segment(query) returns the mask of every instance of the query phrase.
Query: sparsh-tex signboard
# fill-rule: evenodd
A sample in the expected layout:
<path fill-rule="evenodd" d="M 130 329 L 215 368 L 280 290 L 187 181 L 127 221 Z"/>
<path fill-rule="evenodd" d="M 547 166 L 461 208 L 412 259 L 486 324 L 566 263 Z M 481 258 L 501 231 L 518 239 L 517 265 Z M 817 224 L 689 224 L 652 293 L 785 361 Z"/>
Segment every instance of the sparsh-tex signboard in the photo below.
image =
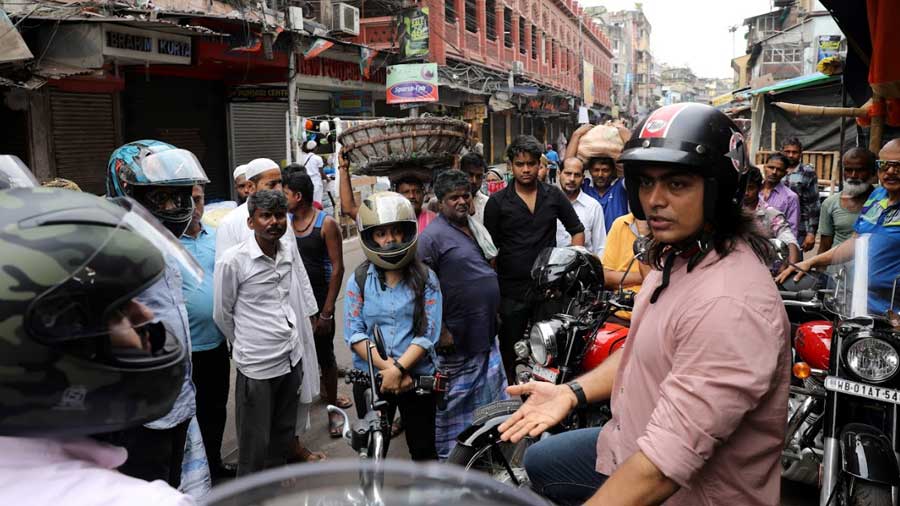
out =
<path fill-rule="evenodd" d="M 424 64 L 405 64 L 389 66 L 387 70 L 386 87 L 386 100 L 388 104 L 436 102 L 439 100 L 438 89 L 438 69 L 436 63 L 428 63 Z"/>

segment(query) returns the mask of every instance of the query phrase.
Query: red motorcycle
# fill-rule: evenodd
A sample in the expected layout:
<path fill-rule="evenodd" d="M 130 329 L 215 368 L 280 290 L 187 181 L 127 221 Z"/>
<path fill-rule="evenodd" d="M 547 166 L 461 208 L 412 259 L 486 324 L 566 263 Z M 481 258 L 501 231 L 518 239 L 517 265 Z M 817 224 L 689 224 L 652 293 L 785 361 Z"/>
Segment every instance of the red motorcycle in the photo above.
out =
<path fill-rule="evenodd" d="M 550 317 L 537 319 L 532 325 L 528 337 L 514 345 L 518 359 L 516 382 L 523 383 L 534 380 L 562 384 L 598 366 L 623 345 L 628 333 L 627 322 L 613 316 L 620 311 L 631 311 L 635 293 L 621 289 L 605 291 L 602 265 L 597 258 L 581 247 L 547 248 L 537 259 L 532 270 L 533 288 L 544 302 L 538 313 L 553 313 Z M 491 474 L 496 480 L 520 486 L 527 480 L 522 463 L 526 449 L 537 440 L 528 437 L 515 444 L 500 441 L 497 427 L 521 406 L 522 400 L 508 400 L 490 404 L 476 410 L 473 423 L 457 437 L 457 443 L 447 460 L 468 469 L 475 469 Z M 608 403 L 598 403 L 576 412 L 557 426 L 547 431 L 546 435 L 604 424 L 611 416 Z"/>

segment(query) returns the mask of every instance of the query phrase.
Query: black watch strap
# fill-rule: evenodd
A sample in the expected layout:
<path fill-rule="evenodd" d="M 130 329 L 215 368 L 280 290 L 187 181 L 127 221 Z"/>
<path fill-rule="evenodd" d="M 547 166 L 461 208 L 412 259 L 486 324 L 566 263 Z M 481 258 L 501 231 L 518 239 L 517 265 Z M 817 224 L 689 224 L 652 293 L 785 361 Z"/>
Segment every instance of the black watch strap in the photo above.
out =
<path fill-rule="evenodd" d="M 577 399 L 576 409 L 581 409 L 587 407 L 588 403 L 585 392 L 581 386 L 577 381 L 572 381 L 565 383 L 572 391 L 575 395 Z"/>
<path fill-rule="evenodd" d="M 408 370 L 395 358 L 394 357 L 393 362 L 394 366 L 399 370 L 400 370 L 401 374 L 405 376 L 409 374 Z"/>

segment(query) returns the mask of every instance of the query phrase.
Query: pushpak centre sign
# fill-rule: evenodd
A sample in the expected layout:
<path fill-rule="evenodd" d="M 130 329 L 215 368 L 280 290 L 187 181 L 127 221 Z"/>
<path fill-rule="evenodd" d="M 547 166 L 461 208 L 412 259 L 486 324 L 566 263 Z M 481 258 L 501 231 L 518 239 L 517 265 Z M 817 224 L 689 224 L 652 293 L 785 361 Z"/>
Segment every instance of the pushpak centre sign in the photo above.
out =
<path fill-rule="evenodd" d="M 404 64 L 387 67 L 386 88 L 386 100 L 388 104 L 422 103 L 429 102 L 435 102 L 439 101 L 438 86 L 438 68 L 436 63 L 428 63 L 424 64 Z"/>

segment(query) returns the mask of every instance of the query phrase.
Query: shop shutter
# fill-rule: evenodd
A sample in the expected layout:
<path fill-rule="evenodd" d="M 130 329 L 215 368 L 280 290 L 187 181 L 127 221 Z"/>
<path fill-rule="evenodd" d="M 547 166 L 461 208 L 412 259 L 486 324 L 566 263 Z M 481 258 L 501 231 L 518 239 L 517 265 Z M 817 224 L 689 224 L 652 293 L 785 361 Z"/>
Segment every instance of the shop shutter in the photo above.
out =
<path fill-rule="evenodd" d="M 84 191 L 97 194 L 104 194 L 107 164 L 112 151 L 118 147 L 115 127 L 113 103 L 114 98 L 112 94 L 95 93 L 76 93 L 62 92 L 54 90 L 51 94 L 51 107 L 53 146 L 57 176 L 75 181 Z"/>
<path fill-rule="evenodd" d="M 264 103 L 230 103 L 229 108 L 229 126 L 232 167 L 243 164 L 257 158 L 269 158 L 278 163 L 285 159 L 286 153 L 286 113 L 289 106 L 286 102 Z"/>
<path fill-rule="evenodd" d="M 310 117 L 330 115 L 331 111 L 331 103 L 327 100 L 310 100 L 300 99 L 298 102 L 298 113 L 300 117 Z M 301 96 L 305 92 L 300 91 Z"/>

